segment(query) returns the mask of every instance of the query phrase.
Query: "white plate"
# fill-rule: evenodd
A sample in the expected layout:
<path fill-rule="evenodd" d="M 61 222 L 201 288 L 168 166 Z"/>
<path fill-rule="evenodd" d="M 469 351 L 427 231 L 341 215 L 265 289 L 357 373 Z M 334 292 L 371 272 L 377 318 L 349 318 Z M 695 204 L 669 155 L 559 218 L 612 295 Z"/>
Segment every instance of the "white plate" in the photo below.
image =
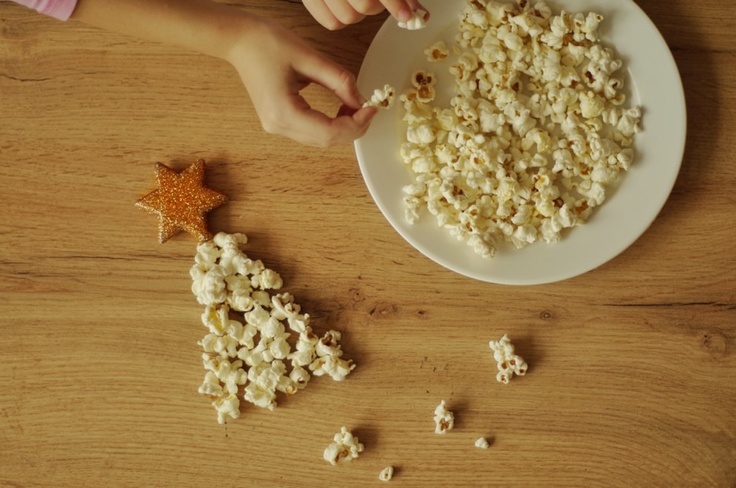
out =
<path fill-rule="evenodd" d="M 493 283 L 523 285 L 540 284 L 563 280 L 588 272 L 620 254 L 646 231 L 666 202 L 678 174 L 684 150 L 686 131 L 685 99 L 681 80 L 674 60 L 663 38 L 645 13 L 632 0 L 549 0 L 553 11 L 596 11 L 606 17 L 600 31 L 603 43 L 613 47 L 628 71 L 627 105 L 642 105 L 642 130 L 635 139 L 636 160 L 630 171 L 622 176 L 619 186 L 585 224 L 569 231 L 558 244 L 536 243 L 521 250 L 503 248 L 490 260 L 476 255 L 470 246 L 458 241 L 437 225 L 433 216 L 427 215 L 413 226 L 405 220 L 402 187 L 412 182 L 410 173 L 398 154 L 405 129 L 400 105 L 378 114 L 367 134 L 355 143 L 358 161 L 367 186 L 376 203 L 391 225 L 416 249 L 442 266 L 466 276 Z M 424 30 L 410 31 L 398 28 L 395 21 L 389 18 L 378 32 L 365 57 L 358 79 L 360 90 L 367 95 L 386 84 L 394 85 L 399 93 L 409 86 L 410 75 L 417 69 L 427 69 L 437 74 L 440 86 L 451 86 L 452 81 L 446 73 L 448 64 L 427 63 L 423 51 L 439 39 L 445 40 L 450 45 L 458 28 L 458 15 L 465 5 L 465 0 L 424 0 L 424 4 L 431 13 L 431 20 Z"/>

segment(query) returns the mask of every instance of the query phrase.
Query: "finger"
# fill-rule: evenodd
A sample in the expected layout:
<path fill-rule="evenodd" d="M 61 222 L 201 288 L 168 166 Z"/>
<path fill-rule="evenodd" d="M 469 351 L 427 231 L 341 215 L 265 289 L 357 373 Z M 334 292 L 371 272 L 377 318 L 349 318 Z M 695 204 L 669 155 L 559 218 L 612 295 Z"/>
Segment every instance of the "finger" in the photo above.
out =
<path fill-rule="evenodd" d="M 360 109 L 350 116 L 356 125 L 356 126 L 362 129 L 361 135 L 369 128 L 370 124 L 379 111 L 378 108 L 372 106 L 370 107 L 365 107 Z"/>
<path fill-rule="evenodd" d="M 340 22 L 344 25 L 349 25 L 357 23 L 364 19 L 365 15 L 356 10 L 350 3 L 343 0 L 324 0 L 326 4 L 334 16 Z"/>
<path fill-rule="evenodd" d="M 369 107 L 356 111 L 352 116 L 344 115 L 333 119 L 322 113 L 311 108 L 303 98 L 299 97 L 292 100 L 292 112 L 287 119 L 289 125 L 282 127 L 281 134 L 304 144 L 321 147 L 327 147 L 351 142 L 360 137 L 366 132 L 377 111 L 374 107 Z"/>
<path fill-rule="evenodd" d="M 366 133 L 378 111 L 375 107 L 368 107 L 360 109 L 351 115 L 340 116 L 330 120 L 330 127 L 328 133 L 333 144 L 349 143 L 361 137 Z"/>
<path fill-rule="evenodd" d="M 325 2 L 325 0 L 303 0 L 304 5 L 312 16 L 323 26 L 329 30 L 338 30 L 346 26 L 340 21 L 333 13 L 329 7 Z"/>
<path fill-rule="evenodd" d="M 348 0 L 353 9 L 362 14 L 367 16 L 371 15 L 375 15 L 385 10 L 385 8 L 382 3 L 378 0 Z"/>

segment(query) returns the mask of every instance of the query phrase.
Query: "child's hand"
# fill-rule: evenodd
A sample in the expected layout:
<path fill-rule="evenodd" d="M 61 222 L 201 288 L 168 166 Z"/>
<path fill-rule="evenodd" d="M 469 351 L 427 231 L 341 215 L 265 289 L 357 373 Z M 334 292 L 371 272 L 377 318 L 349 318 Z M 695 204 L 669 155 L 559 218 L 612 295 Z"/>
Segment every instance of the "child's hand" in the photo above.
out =
<path fill-rule="evenodd" d="M 427 10 L 416 0 L 302 0 L 305 6 L 316 20 L 325 27 L 331 30 L 336 30 L 358 22 L 367 16 L 377 14 L 386 9 L 399 21 L 407 21 L 416 10 L 420 9 Z"/>
<path fill-rule="evenodd" d="M 232 47 L 228 60 L 238 71 L 264 128 L 267 132 L 285 136 L 302 143 L 322 147 L 351 142 L 364 134 L 377 110 L 373 108 L 361 108 L 364 101 L 358 91 L 355 78 L 350 72 L 315 50 L 304 41 L 289 31 L 264 19 L 258 19 L 249 23 L 240 39 Z M 332 118 L 311 108 L 298 91 L 315 82 L 329 89 L 344 103 L 336 117 Z"/>
<path fill-rule="evenodd" d="M 153 41 L 168 43 L 191 49 L 226 60 L 236 68 L 247 90 L 264 129 L 268 132 L 285 136 L 306 144 L 324 146 L 350 142 L 360 137 L 367 129 L 377 110 L 371 107 L 361 109 L 363 101 L 352 74 L 311 47 L 292 32 L 269 21 L 224 4 L 207 0 L 78 0 L 73 17 L 83 22 Z M 298 91 L 312 83 L 322 85 L 332 91 L 344 104 L 334 119 L 311 108 Z M 384 0 L 395 8 L 405 1 Z M 349 0 L 370 7 L 371 1 Z M 343 0 L 324 0 L 332 5 Z M 417 0 L 404 0 L 408 3 Z"/>

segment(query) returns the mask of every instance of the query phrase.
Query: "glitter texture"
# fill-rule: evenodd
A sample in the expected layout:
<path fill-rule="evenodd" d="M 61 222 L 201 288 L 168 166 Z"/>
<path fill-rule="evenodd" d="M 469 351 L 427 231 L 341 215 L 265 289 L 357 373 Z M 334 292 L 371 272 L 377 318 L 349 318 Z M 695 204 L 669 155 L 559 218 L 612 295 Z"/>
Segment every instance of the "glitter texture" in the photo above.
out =
<path fill-rule="evenodd" d="M 159 241 L 163 243 L 177 233 L 184 231 L 198 238 L 200 242 L 211 239 L 212 235 L 208 229 L 206 217 L 206 213 L 224 204 L 227 200 L 226 196 L 204 186 L 205 164 L 203 160 L 199 160 L 181 172 L 177 172 L 161 163 L 156 163 L 156 177 L 159 187 L 136 202 L 135 205 L 159 216 Z"/>

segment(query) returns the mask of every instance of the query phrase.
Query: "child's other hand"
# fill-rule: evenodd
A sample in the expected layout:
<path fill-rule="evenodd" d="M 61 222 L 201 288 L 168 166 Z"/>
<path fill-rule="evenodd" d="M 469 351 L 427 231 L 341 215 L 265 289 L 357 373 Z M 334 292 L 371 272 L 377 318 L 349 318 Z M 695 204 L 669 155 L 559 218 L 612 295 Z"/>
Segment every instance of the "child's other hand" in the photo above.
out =
<path fill-rule="evenodd" d="M 332 30 L 337 30 L 360 21 L 367 16 L 377 14 L 387 9 L 393 17 L 400 21 L 408 21 L 414 11 L 420 9 L 427 10 L 416 0 L 303 0 L 304 5 L 316 20 L 326 28 Z"/>
<path fill-rule="evenodd" d="M 304 144 L 322 147 L 351 142 L 364 134 L 377 111 L 374 107 L 361 108 L 364 100 L 358 91 L 354 75 L 314 49 L 296 35 L 284 28 L 263 19 L 253 19 L 245 29 L 244 33 L 231 49 L 228 59 L 238 72 L 250 96 L 265 132 L 285 136 Z M 312 109 L 299 92 L 311 83 L 316 83 L 329 89 L 342 101 L 343 105 L 336 117 L 332 118 L 321 112 Z"/>

